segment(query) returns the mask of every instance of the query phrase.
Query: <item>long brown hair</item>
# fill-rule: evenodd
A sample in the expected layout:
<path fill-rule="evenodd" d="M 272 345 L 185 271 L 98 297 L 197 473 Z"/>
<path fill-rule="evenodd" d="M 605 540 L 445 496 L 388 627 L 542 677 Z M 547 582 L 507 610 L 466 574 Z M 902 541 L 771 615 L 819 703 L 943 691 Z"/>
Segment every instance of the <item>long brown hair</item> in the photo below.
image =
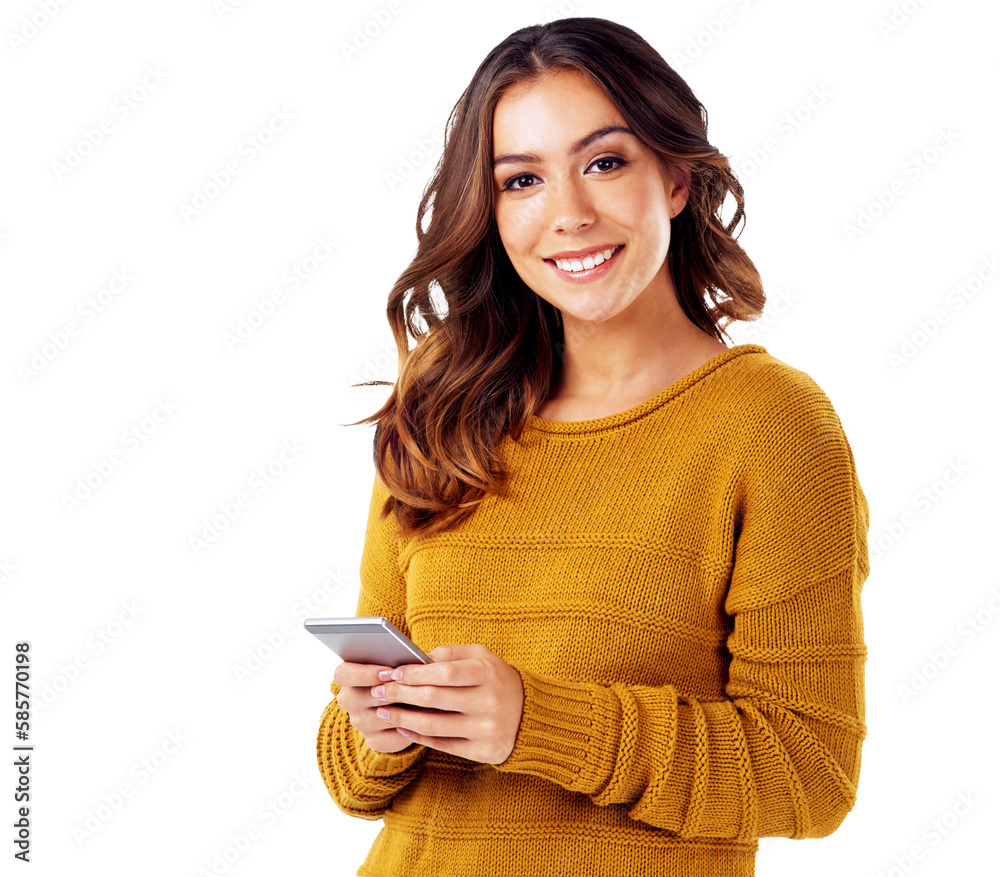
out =
<path fill-rule="evenodd" d="M 765 302 L 760 276 L 733 233 L 741 218 L 745 223 L 743 191 L 725 156 L 707 141 L 707 112 L 688 85 L 641 36 L 626 26 L 602 18 L 573 17 L 518 29 L 489 52 L 449 115 L 443 154 L 417 208 L 417 254 L 392 288 L 386 311 L 399 356 L 398 378 L 386 403 L 374 414 L 349 426 L 377 422 L 372 451 L 378 477 L 390 494 L 381 513 L 395 512 L 398 537 L 440 532 L 468 517 L 487 493 L 501 493 L 508 481 L 498 451 L 505 433 L 518 440 L 528 419 L 557 385 L 564 341 L 560 313 L 520 279 L 501 244 L 494 215 L 492 113 L 508 87 L 564 68 L 588 75 L 606 94 L 639 139 L 657 153 L 665 169 L 680 169 L 690 181 L 686 207 L 672 221 L 667 263 L 684 313 L 697 326 L 721 339 L 729 322 L 757 318 Z M 718 214 L 728 192 L 734 197 L 737 210 L 726 225 Z M 432 202 L 431 219 L 425 231 L 422 222 Z M 410 350 L 407 330 L 417 342 Z"/>

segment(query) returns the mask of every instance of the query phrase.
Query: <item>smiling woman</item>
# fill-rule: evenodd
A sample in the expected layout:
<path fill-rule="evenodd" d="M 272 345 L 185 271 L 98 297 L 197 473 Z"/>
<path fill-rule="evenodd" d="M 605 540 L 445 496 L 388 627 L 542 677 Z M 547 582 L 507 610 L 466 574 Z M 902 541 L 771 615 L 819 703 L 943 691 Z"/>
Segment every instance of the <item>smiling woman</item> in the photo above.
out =
<path fill-rule="evenodd" d="M 489 53 L 451 113 L 443 156 L 417 211 L 418 252 L 390 292 L 387 312 L 399 353 L 399 374 L 386 405 L 361 423 L 375 422 L 373 484 L 360 570 L 358 616 L 384 616 L 434 661 L 397 667 L 345 662 L 337 666 L 316 742 L 319 769 L 330 795 L 344 814 L 385 823 L 357 875 L 423 877 L 638 874 L 751 877 L 759 837 L 824 838 L 840 825 L 856 801 L 864 726 L 864 644 L 859 592 L 868 574 L 868 506 L 840 420 L 817 382 L 755 344 L 725 345 L 726 324 L 758 317 L 765 302 L 760 277 L 733 234 L 743 215 L 743 193 L 726 157 L 707 141 L 705 109 L 675 71 L 633 30 L 602 18 L 570 18 L 516 30 Z M 719 215 L 727 195 L 736 207 L 728 223 Z M 431 290 L 445 298 L 447 312 L 436 311 Z"/>
<path fill-rule="evenodd" d="M 563 70 L 530 84 L 522 83 L 507 90 L 494 112 L 495 174 L 500 181 L 514 168 L 518 173 L 500 184 L 495 212 L 499 234 L 513 266 L 528 285 L 561 313 L 564 329 L 569 316 L 578 321 L 605 319 L 623 310 L 643 293 L 643 304 L 664 300 L 668 289 L 675 298 L 666 268 L 671 219 L 683 208 L 687 193 L 686 182 L 668 176 L 652 150 L 644 146 L 623 122 L 603 91 L 582 74 Z M 503 152 L 507 143 L 548 141 L 547 162 L 533 154 Z M 587 244 L 596 228 L 623 238 L 553 252 L 554 242 Z M 584 282 L 606 276 L 612 265 L 622 265 L 611 282 L 586 284 L 578 290 L 565 286 L 565 281 Z M 566 149 L 561 140 L 595 124 L 599 125 Z M 580 309 L 588 305 L 599 310 L 595 313 Z M 616 120 L 600 127 L 604 118 Z M 545 173 L 543 178 L 525 168 Z"/>
<path fill-rule="evenodd" d="M 667 169 L 655 151 L 642 142 L 590 75 L 559 68 L 535 80 L 522 81 L 507 90 L 496 106 L 493 119 L 494 174 L 498 182 L 495 211 L 498 232 L 513 267 L 526 284 L 558 312 L 565 342 L 558 382 L 535 415 L 573 420 L 617 412 L 649 396 L 727 347 L 695 324 L 683 312 L 667 265 L 672 221 L 684 208 L 689 194 L 689 172 Z M 521 152 L 515 144 L 540 143 L 548 144 L 541 150 Z M 553 252 L 555 245 L 579 244 Z M 593 243 L 595 234 L 612 238 Z"/>

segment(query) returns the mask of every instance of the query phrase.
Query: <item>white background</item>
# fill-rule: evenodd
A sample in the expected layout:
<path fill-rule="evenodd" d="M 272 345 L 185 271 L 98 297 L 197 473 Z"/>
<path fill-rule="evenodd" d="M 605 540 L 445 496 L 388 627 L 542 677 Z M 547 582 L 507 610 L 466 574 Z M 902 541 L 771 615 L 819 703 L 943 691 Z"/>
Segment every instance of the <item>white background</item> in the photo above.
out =
<path fill-rule="evenodd" d="M 872 573 L 864 588 L 868 726 L 859 801 L 838 832 L 820 841 L 762 840 L 759 875 L 881 875 L 969 873 L 996 857 L 997 783 L 995 700 L 1000 582 L 996 569 L 996 309 L 998 241 L 996 5 L 983 2 L 580 2 L 479 5 L 431 0 L 348 5 L 318 2 L 54 3 L 16 1 L 1 11 L 0 262 L 3 438 L 0 533 L 0 661 L 12 694 L 15 641 L 32 643 L 32 874 L 203 874 L 257 830 L 225 873 L 354 875 L 381 825 L 342 815 L 318 779 L 314 737 L 338 658 L 300 628 L 304 616 L 354 614 L 363 531 L 373 474 L 370 427 L 344 427 L 380 407 L 389 388 L 350 388 L 357 380 L 395 380 L 395 351 L 384 312 L 387 293 L 414 253 L 416 205 L 440 151 L 443 122 L 485 54 L 517 27 L 574 14 L 612 18 L 637 30 L 683 75 L 709 110 L 709 139 L 731 158 L 746 190 L 747 225 L 740 239 L 763 276 L 770 302 L 761 323 L 733 328 L 732 343 L 755 341 L 820 383 L 841 415 L 870 505 Z M 224 340 L 273 289 L 285 289 L 285 300 L 233 350 Z M 200 551 L 190 541 L 243 490 L 253 501 Z M 13 855 L 13 766 L 0 794 L 6 859 Z M 130 279 L 96 314 L 86 306 L 118 273 Z M 288 119 L 262 150 L 247 145 L 279 113 Z M 281 280 L 295 266 L 317 268 L 295 291 Z M 14 746 L 12 701 L 0 711 L 3 740 Z M 207 184 L 235 159 L 241 172 L 214 190 Z M 194 215 L 183 213 L 206 188 L 213 194 Z M 307 259 L 324 239 L 332 252 L 320 263 Z M 66 502 L 90 476 L 91 495 Z M 132 795 L 109 807 L 123 782 Z M 121 93 L 138 95 L 126 116 Z"/>

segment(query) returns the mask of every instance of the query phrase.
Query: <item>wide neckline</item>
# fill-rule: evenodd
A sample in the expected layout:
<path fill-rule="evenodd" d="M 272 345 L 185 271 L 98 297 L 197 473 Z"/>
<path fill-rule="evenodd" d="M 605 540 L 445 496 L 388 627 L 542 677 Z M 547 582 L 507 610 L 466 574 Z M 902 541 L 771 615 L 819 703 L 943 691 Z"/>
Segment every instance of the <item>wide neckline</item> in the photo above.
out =
<path fill-rule="evenodd" d="M 528 417 L 525 429 L 539 432 L 565 434 L 589 434 L 625 424 L 647 415 L 710 374 L 723 365 L 743 354 L 769 352 L 761 344 L 738 344 L 720 352 L 690 372 L 674 381 L 651 398 L 618 413 L 581 421 L 562 421 L 546 419 L 533 414 Z"/>

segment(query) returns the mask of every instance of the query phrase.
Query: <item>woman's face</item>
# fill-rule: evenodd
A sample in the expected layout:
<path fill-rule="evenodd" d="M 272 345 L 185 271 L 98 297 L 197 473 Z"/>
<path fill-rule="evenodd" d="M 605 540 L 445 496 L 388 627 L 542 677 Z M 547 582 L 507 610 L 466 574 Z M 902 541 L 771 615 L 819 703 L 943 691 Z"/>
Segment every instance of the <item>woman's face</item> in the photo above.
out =
<path fill-rule="evenodd" d="M 517 273 L 532 290 L 562 312 L 564 323 L 608 321 L 637 302 L 651 304 L 654 297 L 676 294 L 665 264 L 670 238 L 670 221 L 686 204 L 687 188 L 680 179 L 677 184 L 663 170 L 655 153 L 627 130 L 598 135 L 571 154 L 574 144 L 609 126 L 628 127 L 616 108 L 588 78 L 574 71 L 557 71 L 536 82 L 519 83 L 509 88 L 497 103 L 493 119 L 494 161 L 495 216 L 501 240 Z M 610 260 L 580 274 L 561 269 L 554 258 L 568 251 L 600 251 L 599 260 L 612 248 L 617 248 Z M 582 254 L 574 254 L 577 269 L 592 265 Z"/>

